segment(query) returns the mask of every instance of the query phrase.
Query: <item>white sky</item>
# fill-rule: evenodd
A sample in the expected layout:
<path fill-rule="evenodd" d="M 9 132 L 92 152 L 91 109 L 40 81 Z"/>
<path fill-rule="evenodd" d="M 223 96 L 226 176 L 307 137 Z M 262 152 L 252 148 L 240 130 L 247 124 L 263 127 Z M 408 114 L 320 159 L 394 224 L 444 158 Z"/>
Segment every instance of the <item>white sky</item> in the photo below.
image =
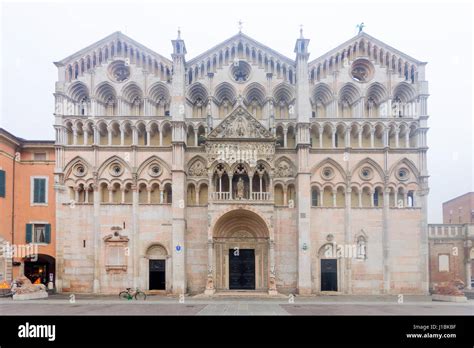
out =
<path fill-rule="evenodd" d="M 473 160 L 472 71 L 472 7 L 469 2 L 455 3 L 426 1 L 368 2 L 314 2 L 277 1 L 201 2 L 99 1 L 14 2 L 1 0 L 0 87 L 0 126 L 18 136 L 28 139 L 53 139 L 54 84 L 57 78 L 57 71 L 52 61 L 58 61 L 118 30 L 162 55 L 169 57 L 172 49 L 170 40 L 174 39 L 179 25 L 187 46 L 188 60 L 237 33 L 239 20 L 244 21 L 242 32 L 289 57 L 294 58 L 293 48 L 299 33 L 299 25 L 303 24 L 304 36 L 310 39 L 310 61 L 356 35 L 356 23 L 365 22 L 367 33 L 419 60 L 428 62 L 426 76 L 430 86 L 429 110 L 428 161 L 430 176 L 429 223 L 442 222 L 441 203 L 463 193 L 474 190 Z"/>

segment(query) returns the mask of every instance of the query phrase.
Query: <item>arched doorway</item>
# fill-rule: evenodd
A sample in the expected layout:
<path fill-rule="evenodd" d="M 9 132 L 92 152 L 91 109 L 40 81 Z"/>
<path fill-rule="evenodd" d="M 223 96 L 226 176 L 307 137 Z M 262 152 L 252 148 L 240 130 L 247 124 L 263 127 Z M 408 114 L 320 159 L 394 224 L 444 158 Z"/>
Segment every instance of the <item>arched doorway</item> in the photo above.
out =
<path fill-rule="evenodd" d="M 325 243 L 319 250 L 315 269 L 317 274 L 316 281 L 316 290 L 320 292 L 340 292 L 343 287 L 342 283 L 341 264 L 342 260 L 338 256 L 336 243 Z"/>
<path fill-rule="evenodd" d="M 149 246 L 146 252 L 147 266 L 147 281 L 146 290 L 158 290 L 165 291 L 169 289 L 169 284 L 168 280 L 170 275 L 170 266 L 168 261 L 168 254 L 166 250 L 162 245 L 158 244 L 154 244 Z"/>
<path fill-rule="evenodd" d="M 270 262 L 269 243 L 269 231 L 266 223 L 257 213 L 244 209 L 237 209 L 226 213 L 220 217 L 214 226 L 213 231 L 214 255 L 214 282 L 216 290 L 248 290 L 267 291 L 269 288 L 269 266 Z"/>
<path fill-rule="evenodd" d="M 24 275 L 33 283 L 38 282 L 47 286 L 49 282 L 55 283 L 55 258 L 51 256 L 44 254 L 39 254 L 24 259 Z"/>

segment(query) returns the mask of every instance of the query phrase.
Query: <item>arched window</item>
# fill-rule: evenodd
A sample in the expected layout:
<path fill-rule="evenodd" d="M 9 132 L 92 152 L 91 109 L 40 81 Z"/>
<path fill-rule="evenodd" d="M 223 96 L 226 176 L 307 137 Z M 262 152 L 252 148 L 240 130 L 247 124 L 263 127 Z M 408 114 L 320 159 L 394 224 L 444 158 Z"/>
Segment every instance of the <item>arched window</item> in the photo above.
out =
<path fill-rule="evenodd" d="M 414 199 L 414 191 L 409 191 L 407 195 L 407 207 L 412 207 L 416 206 L 413 204 L 415 204 Z"/>
<path fill-rule="evenodd" d="M 313 207 L 315 207 L 319 206 L 319 193 L 317 189 L 315 188 L 313 188 L 311 192 L 311 202 Z"/>

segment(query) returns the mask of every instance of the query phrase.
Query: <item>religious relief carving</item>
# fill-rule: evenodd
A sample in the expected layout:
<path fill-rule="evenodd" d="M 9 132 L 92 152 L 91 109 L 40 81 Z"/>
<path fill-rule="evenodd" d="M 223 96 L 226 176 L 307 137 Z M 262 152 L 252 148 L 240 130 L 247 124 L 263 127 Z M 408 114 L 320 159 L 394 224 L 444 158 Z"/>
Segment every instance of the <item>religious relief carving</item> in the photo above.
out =
<path fill-rule="evenodd" d="M 276 177 L 293 177 L 294 175 L 294 171 L 290 163 L 289 163 L 285 160 L 283 160 L 279 162 L 275 170 L 275 173 Z"/>
<path fill-rule="evenodd" d="M 213 130 L 209 135 L 208 139 L 217 138 L 249 138 L 270 139 L 274 136 L 257 120 L 246 110 L 240 105 L 235 111 L 230 114 L 227 118 L 222 121 L 220 125 Z"/>
<path fill-rule="evenodd" d="M 196 161 L 196 162 L 192 164 L 188 171 L 188 174 L 191 176 L 196 176 L 198 177 L 203 176 L 207 176 L 207 169 L 205 165 L 202 161 Z"/>
<path fill-rule="evenodd" d="M 254 237 L 251 232 L 245 231 L 236 231 L 238 232 L 234 232 L 231 237 L 234 238 L 254 238 Z"/>
<path fill-rule="evenodd" d="M 216 161 L 231 164 L 238 162 L 248 163 L 251 167 L 255 166 L 258 160 L 263 160 L 269 162 L 273 161 L 275 153 L 275 146 L 273 142 L 271 143 L 266 142 L 264 143 L 251 142 L 239 143 L 212 143 L 206 142 L 206 148 L 208 165 L 212 164 Z"/>

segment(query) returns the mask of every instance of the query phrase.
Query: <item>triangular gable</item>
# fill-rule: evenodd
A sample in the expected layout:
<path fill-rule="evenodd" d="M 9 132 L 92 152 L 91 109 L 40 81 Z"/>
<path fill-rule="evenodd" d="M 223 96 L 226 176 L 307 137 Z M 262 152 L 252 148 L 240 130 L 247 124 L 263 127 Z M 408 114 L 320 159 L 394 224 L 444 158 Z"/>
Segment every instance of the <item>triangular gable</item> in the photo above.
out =
<path fill-rule="evenodd" d="M 124 34 L 119 31 L 117 31 L 98 41 L 65 58 L 59 61 L 54 63 L 57 66 L 63 66 L 69 63 L 75 62 L 86 56 L 90 53 L 91 54 L 97 49 L 102 47 L 111 42 L 115 42 L 119 40 L 123 43 L 127 43 L 127 45 L 132 46 L 140 50 L 148 56 L 148 55 L 159 61 L 169 65 L 171 65 L 172 61 L 156 52 L 150 49 L 136 41 Z"/>
<path fill-rule="evenodd" d="M 375 38 L 364 32 L 362 32 L 355 36 L 319 57 L 309 62 L 309 66 L 310 68 L 318 64 L 323 63 L 327 59 L 346 49 L 350 46 L 352 47 L 362 39 L 372 44 L 372 48 L 375 44 L 379 49 L 382 48 L 387 52 L 387 51 L 414 64 L 423 65 L 427 63 L 418 60 L 410 56 Z"/>
<path fill-rule="evenodd" d="M 233 46 L 233 44 L 241 42 L 243 44 L 247 43 L 251 47 L 253 46 L 257 51 L 259 50 L 265 53 L 269 56 L 275 57 L 278 60 L 289 65 L 294 65 L 295 61 L 276 51 L 263 44 L 248 36 L 240 32 L 235 35 L 213 47 L 203 53 L 186 62 L 188 66 L 207 60 L 208 58 L 212 58 L 215 54 L 218 54 L 221 49 L 226 47 Z"/>
<path fill-rule="evenodd" d="M 274 140 L 273 135 L 256 119 L 244 108 L 239 106 L 234 110 L 213 130 L 209 134 L 207 138 L 208 140 L 217 139 L 231 139 L 233 140 L 238 139 L 247 140 L 249 139 Z"/>

